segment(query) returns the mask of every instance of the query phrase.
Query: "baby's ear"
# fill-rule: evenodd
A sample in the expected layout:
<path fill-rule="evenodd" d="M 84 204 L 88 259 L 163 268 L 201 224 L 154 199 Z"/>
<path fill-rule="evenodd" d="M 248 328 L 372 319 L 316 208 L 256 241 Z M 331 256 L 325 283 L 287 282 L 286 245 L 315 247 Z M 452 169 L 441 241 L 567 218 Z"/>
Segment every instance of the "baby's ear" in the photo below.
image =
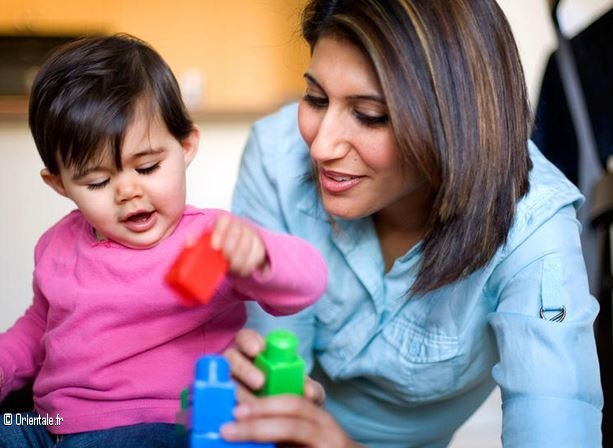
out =
<path fill-rule="evenodd" d="M 62 181 L 60 176 L 53 174 L 46 168 L 43 168 L 40 173 L 42 180 L 55 191 L 59 194 L 65 197 L 68 197 Z"/>
<path fill-rule="evenodd" d="M 186 138 L 181 141 L 181 144 L 183 149 L 185 162 L 186 166 L 188 166 L 197 154 L 199 147 L 200 129 L 196 126 L 194 126 L 189 134 Z"/>

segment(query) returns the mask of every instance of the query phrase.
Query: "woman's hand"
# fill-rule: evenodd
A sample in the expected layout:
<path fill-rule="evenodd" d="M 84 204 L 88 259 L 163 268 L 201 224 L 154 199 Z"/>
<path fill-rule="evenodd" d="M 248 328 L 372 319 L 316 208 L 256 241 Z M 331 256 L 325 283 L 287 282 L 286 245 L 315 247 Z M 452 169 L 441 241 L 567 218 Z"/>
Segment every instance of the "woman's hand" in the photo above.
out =
<path fill-rule="evenodd" d="M 253 364 L 253 358 L 265 349 L 265 340 L 260 334 L 253 330 L 249 329 L 242 329 L 238 333 L 235 339 L 235 346 L 225 351 L 224 354 L 230 365 L 232 375 L 238 384 L 237 389 L 237 400 L 239 403 L 252 401 L 255 397 L 253 392 L 262 388 L 265 380 L 263 373 Z M 325 392 L 322 386 L 312 379 L 307 377 L 304 389 L 304 398 L 318 406 L 322 406 L 325 400 Z"/>
<path fill-rule="evenodd" d="M 234 413 L 236 421 L 223 425 L 220 432 L 223 438 L 228 441 L 272 442 L 284 446 L 351 448 L 359 446 L 349 438 L 336 422 L 331 415 L 320 406 L 305 398 L 293 395 L 278 395 L 268 397 L 256 398 L 240 404 L 235 408 Z"/>
<path fill-rule="evenodd" d="M 325 398 L 323 386 L 310 378 L 306 379 L 303 397 L 292 395 L 280 395 L 257 398 L 253 392 L 261 388 L 265 380 L 263 373 L 252 362 L 253 358 L 265 349 L 265 339 L 254 330 L 241 329 L 236 337 L 234 347 L 227 350 L 224 354 L 230 365 L 233 377 L 238 384 L 237 397 L 239 404 L 234 410 L 235 422 L 228 423 L 221 428 L 222 437 L 229 441 L 271 442 L 282 445 L 313 447 L 325 447 L 344 448 L 357 447 L 340 427 L 329 413 L 322 408 Z"/>

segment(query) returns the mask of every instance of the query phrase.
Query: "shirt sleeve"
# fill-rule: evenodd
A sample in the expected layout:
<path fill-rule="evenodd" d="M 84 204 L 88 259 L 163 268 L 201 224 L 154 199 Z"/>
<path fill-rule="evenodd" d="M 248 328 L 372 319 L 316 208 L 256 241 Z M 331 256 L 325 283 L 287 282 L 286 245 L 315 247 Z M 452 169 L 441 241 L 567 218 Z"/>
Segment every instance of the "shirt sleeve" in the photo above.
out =
<path fill-rule="evenodd" d="M 497 274 L 504 279 L 500 284 L 498 310 L 488 318 L 495 333 L 500 357 L 492 372 L 495 380 L 501 388 L 503 404 L 503 444 L 505 448 L 535 446 L 575 447 L 601 447 L 601 424 L 603 400 L 593 325 L 598 311 L 598 303 L 589 293 L 584 261 L 581 252 L 578 227 L 573 206 L 568 206 L 556 214 L 509 254 L 507 260 L 499 266 Z M 548 319 L 551 314 L 540 315 L 544 304 L 551 308 L 551 302 L 558 303 L 553 308 L 564 309 L 565 315 L 562 321 Z"/>
<path fill-rule="evenodd" d="M 316 249 L 304 240 L 287 234 L 275 233 L 259 228 L 259 233 L 264 242 L 269 261 L 269 266 L 265 273 L 255 273 L 248 277 L 233 276 L 235 287 L 242 293 L 255 299 L 264 310 L 273 315 L 282 315 L 293 314 L 316 302 L 323 294 L 327 286 L 327 268 L 324 259 Z"/>
<path fill-rule="evenodd" d="M 41 292 L 35 286 L 34 303 L 27 309 L 23 316 L 18 319 L 12 327 L 0 335 L 0 402 L 12 391 L 21 388 L 37 374 L 44 356 L 44 351 L 42 339 L 46 326 L 46 318 L 48 306 Z"/>
<path fill-rule="evenodd" d="M 256 124 L 252 129 L 243 152 L 233 195 L 232 210 L 235 214 L 247 218 L 265 228 L 276 232 L 291 233 L 283 214 L 276 179 L 269 171 L 269 163 L 264 150 L 268 148 L 278 148 L 281 144 L 282 137 L 281 126 L 265 126 Z M 275 317 L 268 313 L 256 302 L 247 302 L 248 316 L 247 327 L 257 330 L 264 335 L 275 329 L 281 328 L 293 331 L 297 335 L 300 346 L 299 351 L 309 367 L 312 365 L 312 349 L 314 341 L 314 311 L 312 305 L 295 314 Z M 277 261 L 272 260 L 276 267 L 278 263 L 286 264 L 282 254 L 279 254 Z M 298 269 L 303 270 L 300 265 Z"/>

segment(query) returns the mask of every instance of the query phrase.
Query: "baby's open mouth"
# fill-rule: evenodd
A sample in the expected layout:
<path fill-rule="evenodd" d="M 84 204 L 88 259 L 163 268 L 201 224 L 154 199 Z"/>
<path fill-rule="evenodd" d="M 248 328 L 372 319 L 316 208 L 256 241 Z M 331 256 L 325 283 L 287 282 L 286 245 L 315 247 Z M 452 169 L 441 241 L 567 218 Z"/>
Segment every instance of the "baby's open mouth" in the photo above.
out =
<path fill-rule="evenodd" d="M 141 212 L 129 216 L 123 221 L 138 222 L 144 222 L 148 220 L 151 216 L 153 212 Z"/>

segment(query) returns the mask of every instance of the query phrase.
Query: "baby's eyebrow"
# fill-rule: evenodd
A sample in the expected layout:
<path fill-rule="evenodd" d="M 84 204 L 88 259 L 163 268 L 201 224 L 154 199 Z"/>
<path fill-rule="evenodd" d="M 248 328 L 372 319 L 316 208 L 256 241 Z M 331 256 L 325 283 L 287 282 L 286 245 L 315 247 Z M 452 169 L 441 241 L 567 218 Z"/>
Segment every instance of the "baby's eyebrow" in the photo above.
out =
<path fill-rule="evenodd" d="M 80 168 L 76 168 L 72 176 L 72 180 L 75 181 L 81 179 L 91 173 L 105 168 L 101 165 L 91 165 L 84 167 Z M 137 159 L 148 156 L 163 153 L 165 150 L 165 148 L 161 147 L 159 148 L 147 148 L 134 153 L 128 157 L 132 159 Z"/>
<path fill-rule="evenodd" d="M 160 148 L 148 148 L 141 150 L 129 155 L 130 160 L 131 159 L 137 159 L 148 156 L 152 155 L 156 155 L 164 152 L 166 150 L 162 147 L 158 147 Z"/>
<path fill-rule="evenodd" d="M 100 166 L 87 166 L 89 167 L 78 168 L 80 169 L 75 169 L 75 170 L 72 176 L 72 180 L 75 181 L 80 179 L 86 176 L 90 173 L 96 171 L 100 169 Z"/>

